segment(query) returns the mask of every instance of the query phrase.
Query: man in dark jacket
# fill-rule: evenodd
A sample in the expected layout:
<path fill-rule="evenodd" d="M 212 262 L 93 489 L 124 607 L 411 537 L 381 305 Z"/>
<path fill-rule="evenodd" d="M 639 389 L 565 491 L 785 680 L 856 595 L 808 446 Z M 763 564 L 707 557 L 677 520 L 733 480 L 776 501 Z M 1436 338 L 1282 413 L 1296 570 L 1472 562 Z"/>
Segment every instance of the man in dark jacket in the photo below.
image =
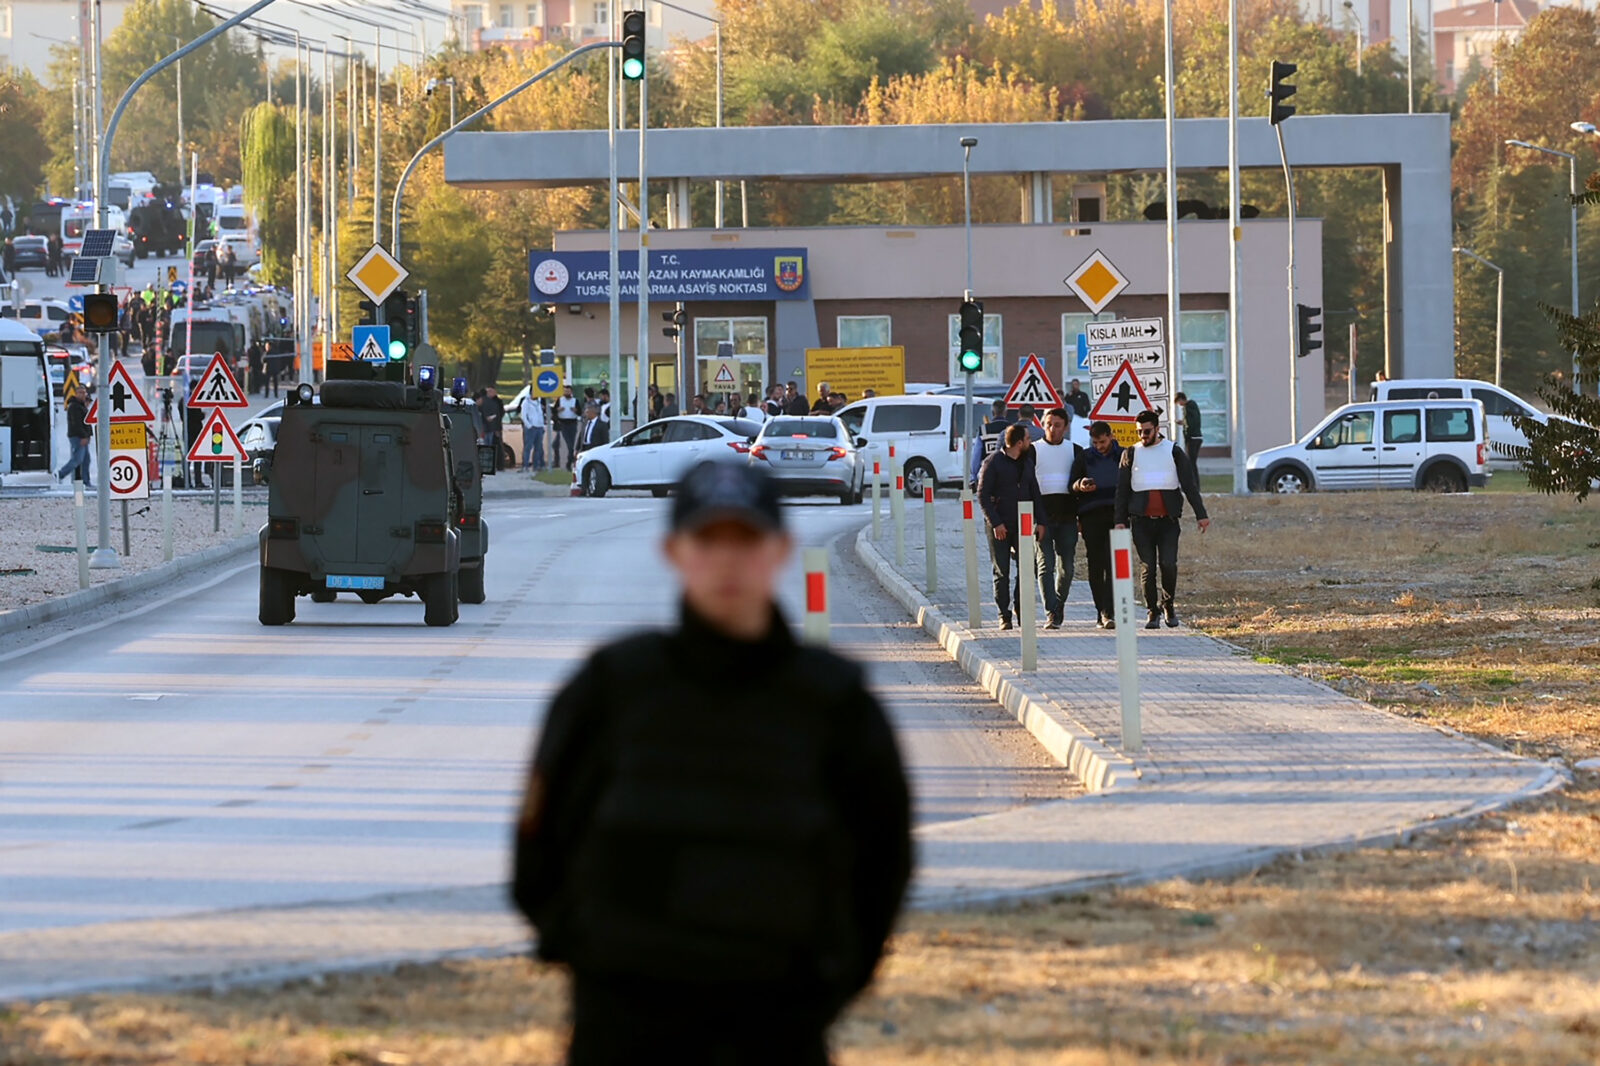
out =
<path fill-rule="evenodd" d="M 1034 535 L 1043 534 L 1043 501 L 1035 474 L 1035 458 L 1026 428 L 1019 423 L 1006 428 L 1002 447 L 984 460 L 978 479 L 977 499 L 988 524 L 993 574 L 993 595 L 999 612 L 1001 629 L 1012 629 L 1012 606 L 1019 598 L 1020 568 L 1015 583 L 1011 577 L 1011 562 L 1020 541 L 1018 506 L 1023 501 L 1033 503 L 1035 518 Z"/>
<path fill-rule="evenodd" d="M 55 474 L 59 480 L 70 477 L 83 481 L 86 492 L 93 489 L 91 481 L 90 430 L 86 422 L 87 408 L 81 389 L 73 389 L 66 400 L 67 434 L 71 449 L 67 463 Z"/>
<path fill-rule="evenodd" d="M 485 388 L 483 398 L 479 406 L 484 419 L 486 442 L 492 446 L 495 463 L 494 469 L 497 471 L 503 468 L 502 458 L 503 424 L 505 409 L 504 401 L 499 398 L 495 387 L 491 385 Z"/>
<path fill-rule="evenodd" d="M 825 650 L 798 645 L 777 608 L 773 589 L 791 552 L 775 485 L 763 471 L 742 465 L 705 463 L 689 472 L 675 494 L 665 553 L 682 580 L 681 622 L 674 630 L 627 637 L 596 652 L 550 704 L 516 831 L 512 895 L 537 930 L 539 955 L 571 967 L 573 982 L 572 1066 L 683 1062 L 825 1066 L 827 1026 L 870 981 L 903 897 L 911 869 L 909 796 L 892 730 L 856 665 Z M 756 708 L 729 701 L 724 680 L 729 662 L 764 679 L 767 692 Z"/>
<path fill-rule="evenodd" d="M 584 407 L 584 420 L 578 431 L 577 452 L 581 453 L 591 448 L 608 443 L 609 439 L 609 424 L 600 417 L 599 403 L 591 401 Z"/>
<path fill-rule="evenodd" d="M 1014 419 L 1010 417 L 1004 398 L 993 400 L 989 419 L 984 424 L 980 438 L 975 444 L 970 464 L 969 482 L 975 493 L 982 463 L 989 455 L 999 450 L 1001 438 Z"/>
<path fill-rule="evenodd" d="M 1175 443 L 1161 439 L 1161 416 L 1146 409 L 1137 418 L 1140 443 L 1124 451 L 1120 462 L 1115 505 L 1116 528 L 1131 527 L 1133 543 L 1141 561 L 1144 603 L 1148 611 L 1146 629 L 1159 629 L 1162 614 L 1169 628 L 1179 625 L 1174 603 L 1177 580 L 1177 559 L 1183 501 L 1186 496 L 1194 509 L 1202 534 L 1210 524 L 1192 461 Z M 1157 591 L 1157 564 L 1161 573 L 1159 599 Z"/>
<path fill-rule="evenodd" d="M 786 383 L 785 396 L 785 404 L 784 413 L 791 416 L 806 416 L 809 412 L 810 408 L 804 395 L 799 392 L 797 382 L 790 381 Z"/>
<path fill-rule="evenodd" d="M 1109 535 L 1114 523 L 1116 490 L 1122 451 L 1106 421 L 1095 421 L 1090 427 L 1091 447 L 1077 453 L 1070 474 L 1071 488 L 1077 500 L 1076 511 L 1079 529 L 1084 541 L 1090 587 L 1098 617 L 1097 628 L 1115 629 Z"/>

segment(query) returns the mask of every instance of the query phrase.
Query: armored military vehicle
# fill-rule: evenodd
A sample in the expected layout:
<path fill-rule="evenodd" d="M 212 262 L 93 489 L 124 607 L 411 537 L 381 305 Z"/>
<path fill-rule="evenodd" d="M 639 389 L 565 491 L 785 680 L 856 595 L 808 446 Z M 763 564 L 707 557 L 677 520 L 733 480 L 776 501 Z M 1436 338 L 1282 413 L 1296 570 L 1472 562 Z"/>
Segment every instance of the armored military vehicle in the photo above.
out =
<path fill-rule="evenodd" d="M 416 594 L 422 601 L 427 625 L 446 626 L 456 621 L 461 547 L 458 506 L 449 435 L 430 373 L 414 386 L 399 380 L 328 380 L 322 387 L 319 405 L 310 385 L 300 384 L 285 403 L 273 456 L 259 468 L 269 487 L 269 518 L 260 533 L 260 623 L 280 626 L 295 618 L 295 598 L 304 593 L 323 603 L 348 589 L 370 604 L 395 594 Z M 361 364 L 352 364 L 354 376 L 375 373 Z M 330 376 L 339 374 L 341 364 L 329 363 Z"/>
<path fill-rule="evenodd" d="M 473 415 L 477 408 L 467 396 L 463 380 L 459 392 L 444 402 L 443 409 L 448 424 L 455 496 L 456 526 L 460 544 L 459 595 L 464 603 L 479 604 L 485 601 L 485 560 L 489 536 L 488 526 L 482 517 L 483 482 L 479 457 L 478 434 Z"/>

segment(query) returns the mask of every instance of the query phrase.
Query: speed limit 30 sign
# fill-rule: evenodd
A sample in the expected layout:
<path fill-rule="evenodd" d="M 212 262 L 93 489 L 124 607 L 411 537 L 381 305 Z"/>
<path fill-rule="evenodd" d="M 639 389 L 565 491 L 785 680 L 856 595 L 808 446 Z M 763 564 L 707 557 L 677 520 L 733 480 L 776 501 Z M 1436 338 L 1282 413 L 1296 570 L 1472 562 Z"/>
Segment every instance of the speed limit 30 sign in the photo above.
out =
<path fill-rule="evenodd" d="M 108 480 L 112 498 L 126 500 L 149 499 L 147 428 L 143 422 L 128 423 L 111 423 L 111 451 Z"/>

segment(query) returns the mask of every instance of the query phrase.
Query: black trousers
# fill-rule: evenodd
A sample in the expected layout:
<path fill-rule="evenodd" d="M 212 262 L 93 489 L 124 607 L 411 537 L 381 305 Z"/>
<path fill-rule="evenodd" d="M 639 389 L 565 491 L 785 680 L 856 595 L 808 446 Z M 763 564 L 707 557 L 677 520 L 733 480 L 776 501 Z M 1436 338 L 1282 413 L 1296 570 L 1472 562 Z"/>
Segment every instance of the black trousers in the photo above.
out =
<path fill-rule="evenodd" d="M 577 974 L 573 982 L 573 1036 L 567 1059 L 569 1066 L 647 1066 L 652 1063 L 681 1062 L 705 1066 L 828 1066 L 825 1012 L 799 1000 L 794 989 L 745 985 L 705 985 Z"/>
<path fill-rule="evenodd" d="M 1080 512 L 1078 519 L 1086 553 L 1089 586 L 1097 612 L 1105 617 L 1114 615 L 1111 554 L 1109 535 L 1114 524 L 1114 512 L 1111 506 Z"/>
<path fill-rule="evenodd" d="M 987 529 L 991 553 L 994 601 L 999 611 L 1003 616 L 1011 613 L 1015 604 L 1020 600 L 1020 566 L 1017 567 L 1017 574 L 1013 578 L 1012 569 L 1018 536 L 1016 528 L 1008 527 L 1008 536 L 1004 538 L 996 537 L 992 526 Z"/>
<path fill-rule="evenodd" d="M 1152 519 L 1139 516 L 1130 516 L 1132 540 L 1141 563 L 1144 603 L 1148 610 L 1167 610 L 1173 606 L 1177 584 L 1177 563 L 1180 526 L 1178 518 L 1166 517 Z M 1159 564 L 1159 594 L 1157 573 Z"/>
<path fill-rule="evenodd" d="M 1203 444 L 1203 437 L 1185 437 L 1184 442 L 1184 448 L 1187 456 L 1193 463 L 1198 461 L 1200 450 Z"/>

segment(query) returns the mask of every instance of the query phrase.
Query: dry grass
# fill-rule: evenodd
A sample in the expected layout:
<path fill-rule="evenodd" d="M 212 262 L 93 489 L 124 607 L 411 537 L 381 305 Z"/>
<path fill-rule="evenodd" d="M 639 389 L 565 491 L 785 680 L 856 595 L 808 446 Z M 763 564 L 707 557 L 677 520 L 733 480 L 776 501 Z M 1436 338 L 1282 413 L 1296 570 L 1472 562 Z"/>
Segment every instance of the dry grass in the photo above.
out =
<path fill-rule="evenodd" d="M 1600 1050 L 1600 775 L 1583 773 L 1571 791 L 1400 846 L 1280 862 L 1247 878 L 1108 891 L 1013 912 L 914 915 L 905 923 L 875 988 L 835 1031 L 841 1066 L 990 1063 L 1062 1066 L 1109 1066 L 1116 1063 L 1597 1064 Z M 1406 714 L 1439 722 L 1529 753 L 1573 760 L 1600 754 L 1600 694 L 1595 685 L 1600 594 L 1593 585 L 1600 510 L 1524 495 L 1437 499 L 1395 495 L 1217 501 L 1211 534 L 1184 537 L 1183 600 L 1192 619 L 1214 633 Z M 214 1064 L 540 1064 L 560 1062 L 566 994 L 559 973 L 519 959 L 404 968 L 394 975 L 343 977 L 271 991 L 77 999 L 0 1012 L 0 1063 Z"/>

